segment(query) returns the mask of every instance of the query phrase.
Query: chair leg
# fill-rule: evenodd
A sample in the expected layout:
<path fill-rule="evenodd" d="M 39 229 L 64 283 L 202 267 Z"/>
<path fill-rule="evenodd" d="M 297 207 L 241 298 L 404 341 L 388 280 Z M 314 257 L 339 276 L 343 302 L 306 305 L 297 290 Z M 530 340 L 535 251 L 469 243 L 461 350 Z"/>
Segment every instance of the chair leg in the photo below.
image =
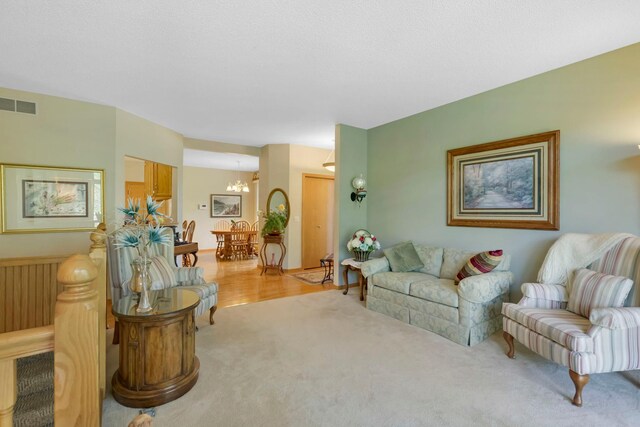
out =
<path fill-rule="evenodd" d="M 508 345 L 508 349 L 507 356 L 510 358 L 515 359 L 515 355 L 514 338 L 510 334 L 505 331 L 503 331 L 503 337 L 507 343 Z"/>
<path fill-rule="evenodd" d="M 575 386 L 575 394 L 572 401 L 573 405 L 580 407 L 582 406 L 582 391 L 584 387 L 589 381 L 590 378 L 588 374 L 581 375 L 572 370 L 569 370 L 569 375 Z"/>
<path fill-rule="evenodd" d="M 211 325 L 215 324 L 214 323 L 213 317 L 215 312 L 217 308 L 215 305 L 210 308 L 210 313 L 209 320 Z"/>

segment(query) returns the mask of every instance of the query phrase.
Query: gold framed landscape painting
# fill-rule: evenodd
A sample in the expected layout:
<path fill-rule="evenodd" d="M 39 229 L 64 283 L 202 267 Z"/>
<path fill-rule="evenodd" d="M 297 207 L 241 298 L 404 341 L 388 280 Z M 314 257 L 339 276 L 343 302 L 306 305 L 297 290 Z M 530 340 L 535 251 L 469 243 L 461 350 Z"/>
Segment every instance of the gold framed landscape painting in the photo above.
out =
<path fill-rule="evenodd" d="M 0 233 L 23 233 L 77 231 L 91 231 L 100 223 L 104 221 L 104 170 L 8 164 L 0 164 L 1 222 Z"/>
<path fill-rule="evenodd" d="M 559 150 L 560 130 L 454 149 L 447 151 L 447 226 L 457 226 L 559 230 Z"/>

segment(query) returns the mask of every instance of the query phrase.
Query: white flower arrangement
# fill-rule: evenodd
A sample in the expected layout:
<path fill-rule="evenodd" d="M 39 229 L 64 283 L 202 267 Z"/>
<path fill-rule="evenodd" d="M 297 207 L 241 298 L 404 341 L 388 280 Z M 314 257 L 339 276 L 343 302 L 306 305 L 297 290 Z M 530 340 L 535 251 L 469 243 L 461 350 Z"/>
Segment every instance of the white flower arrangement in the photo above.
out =
<path fill-rule="evenodd" d="M 347 244 L 347 249 L 352 252 L 354 251 L 371 252 L 375 250 L 379 250 L 381 247 L 380 243 L 374 235 L 365 230 L 362 229 L 355 232 L 352 237 Z"/>

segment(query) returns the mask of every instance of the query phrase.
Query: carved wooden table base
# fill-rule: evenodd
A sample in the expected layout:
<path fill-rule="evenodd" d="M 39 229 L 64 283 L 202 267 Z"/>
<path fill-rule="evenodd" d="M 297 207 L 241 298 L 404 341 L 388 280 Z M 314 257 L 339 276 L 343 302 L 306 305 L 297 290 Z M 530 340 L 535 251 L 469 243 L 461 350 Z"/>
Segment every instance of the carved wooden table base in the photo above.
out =
<path fill-rule="evenodd" d="M 112 380 L 112 390 L 115 399 L 123 405 L 131 407 L 154 407 L 174 400 L 188 392 L 197 382 L 199 370 L 199 361 L 195 354 L 195 330 L 194 309 L 199 303 L 199 297 L 192 291 L 174 288 L 160 291 L 151 291 L 150 300 L 154 310 L 147 314 L 136 313 L 137 301 L 133 296 L 122 298 L 111 310 L 119 322 L 120 346 L 119 368 L 115 373 Z"/>

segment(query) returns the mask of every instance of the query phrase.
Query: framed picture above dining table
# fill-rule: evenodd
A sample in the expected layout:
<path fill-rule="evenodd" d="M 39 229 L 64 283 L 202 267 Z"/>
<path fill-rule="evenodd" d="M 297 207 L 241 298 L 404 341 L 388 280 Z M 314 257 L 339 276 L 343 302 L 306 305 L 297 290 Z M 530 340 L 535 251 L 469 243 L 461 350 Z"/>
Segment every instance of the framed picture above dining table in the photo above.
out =
<path fill-rule="evenodd" d="M 242 216 L 242 195 L 216 194 L 211 194 L 211 201 L 210 206 L 212 218 L 238 218 Z"/>

